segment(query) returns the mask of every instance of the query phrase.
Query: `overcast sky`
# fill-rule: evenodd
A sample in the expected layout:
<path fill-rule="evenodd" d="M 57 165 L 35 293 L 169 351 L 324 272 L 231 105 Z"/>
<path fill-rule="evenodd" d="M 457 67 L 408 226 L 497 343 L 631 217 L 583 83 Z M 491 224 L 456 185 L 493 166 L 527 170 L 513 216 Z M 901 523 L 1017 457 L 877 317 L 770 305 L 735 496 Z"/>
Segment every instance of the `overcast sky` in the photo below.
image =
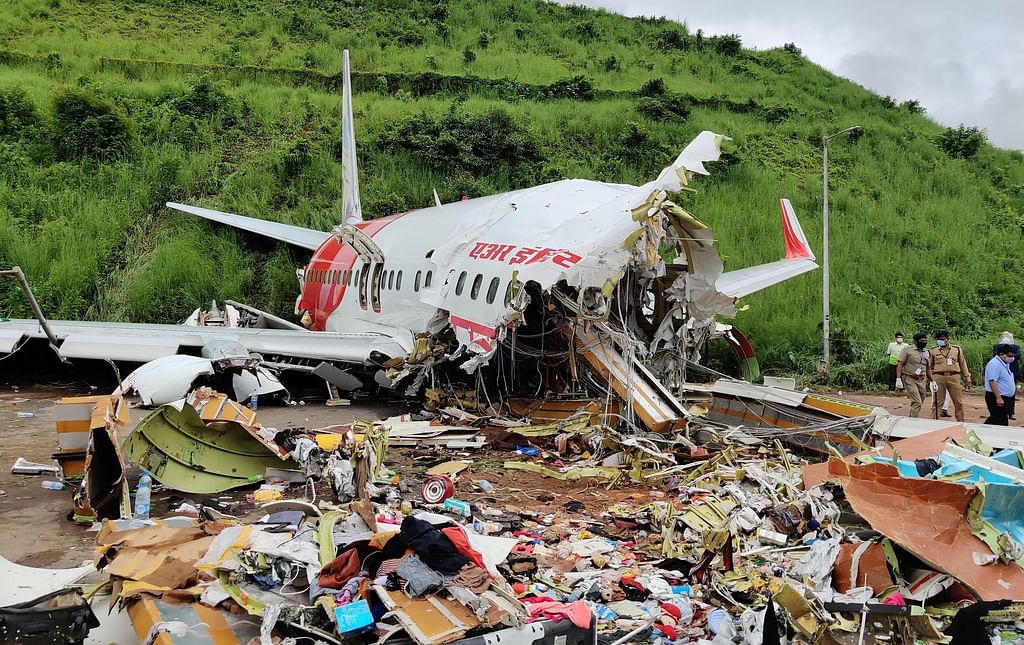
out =
<path fill-rule="evenodd" d="M 588 6 L 599 7 L 630 16 L 663 16 L 688 23 L 691 33 L 700 27 L 706 34 L 739 33 L 745 46 L 766 49 L 794 41 L 811 60 L 878 93 L 901 100 L 918 99 L 931 117 L 946 125 L 970 124 L 985 128 L 992 143 L 1002 147 L 1024 149 L 1024 0 L 977 0 L 973 2 L 865 0 L 854 4 L 818 0 L 777 0 L 770 2 L 755 0 L 573 0 Z"/>

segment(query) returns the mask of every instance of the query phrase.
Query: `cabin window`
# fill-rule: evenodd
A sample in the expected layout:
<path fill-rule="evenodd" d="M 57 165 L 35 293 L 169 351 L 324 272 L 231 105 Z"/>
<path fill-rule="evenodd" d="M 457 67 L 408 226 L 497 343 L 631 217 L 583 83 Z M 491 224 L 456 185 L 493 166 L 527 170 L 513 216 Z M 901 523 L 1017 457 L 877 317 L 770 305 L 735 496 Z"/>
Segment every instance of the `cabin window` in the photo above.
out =
<path fill-rule="evenodd" d="M 350 280 L 350 270 L 347 269 L 343 271 L 342 284 L 347 285 L 349 284 Z"/>
<path fill-rule="evenodd" d="M 417 271 L 414 280 L 414 292 L 418 292 L 420 288 L 421 279 L 422 275 L 422 271 Z"/>
<path fill-rule="evenodd" d="M 388 273 L 388 289 L 392 291 L 395 287 L 395 271 L 393 270 Z"/>
<path fill-rule="evenodd" d="M 482 274 L 477 274 L 472 285 L 470 295 L 470 299 L 476 300 L 479 295 L 483 280 Z"/>
<path fill-rule="evenodd" d="M 424 288 L 428 288 L 431 286 L 432 278 L 432 270 L 428 270 L 425 277 L 424 284 Z"/>
<path fill-rule="evenodd" d="M 401 287 L 402 277 L 402 272 L 400 269 L 397 274 L 396 281 L 395 289 L 400 291 Z"/>
<path fill-rule="evenodd" d="M 460 273 L 456 286 L 456 290 L 455 291 L 457 297 L 462 295 L 467 277 L 467 272 L 464 271 Z"/>
<path fill-rule="evenodd" d="M 498 289 L 500 285 L 500 278 L 494 277 L 490 282 L 486 296 L 486 301 L 488 305 L 494 302 Z"/>

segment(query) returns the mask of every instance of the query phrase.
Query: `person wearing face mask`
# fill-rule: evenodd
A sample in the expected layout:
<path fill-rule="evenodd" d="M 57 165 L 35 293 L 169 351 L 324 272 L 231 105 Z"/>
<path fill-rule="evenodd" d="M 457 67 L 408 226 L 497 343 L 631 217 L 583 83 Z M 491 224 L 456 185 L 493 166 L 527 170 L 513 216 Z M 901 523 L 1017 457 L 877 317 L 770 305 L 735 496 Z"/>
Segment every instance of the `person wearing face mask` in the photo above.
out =
<path fill-rule="evenodd" d="M 962 398 L 961 379 L 963 380 L 963 389 L 969 392 L 972 386 L 971 377 L 964 354 L 960 346 L 949 343 L 949 335 L 947 331 L 941 330 L 935 333 L 936 343 L 929 351 L 929 366 L 932 377 L 932 385 L 931 389 L 934 396 L 933 413 L 933 418 L 938 418 L 939 401 L 944 401 L 948 393 L 955 410 L 955 419 L 960 422 L 964 422 L 964 414 Z"/>
<path fill-rule="evenodd" d="M 896 387 L 904 387 L 911 400 L 909 417 L 919 417 L 921 406 L 927 392 L 927 383 L 931 381 L 931 376 L 927 346 L 927 334 L 918 331 L 913 337 L 914 345 L 905 347 L 899 354 L 897 366 L 898 375 Z"/>
<path fill-rule="evenodd" d="M 1008 345 L 1014 348 L 1014 360 L 1010 365 L 1012 374 L 1013 374 L 1015 383 L 1020 382 L 1020 371 L 1021 349 L 1020 345 L 1015 343 L 1013 335 L 1009 331 L 1005 331 L 1000 334 L 998 343 L 993 346 L 992 355 L 994 358 L 997 354 L 997 348 L 1001 345 Z M 1013 399 L 1007 410 L 1008 418 L 1015 421 L 1015 407 L 1016 391 L 1015 389 Z"/>
<path fill-rule="evenodd" d="M 989 417 L 984 421 L 987 424 L 1008 426 L 1007 405 L 1010 401 L 1015 390 L 1015 384 L 1010 366 L 1015 359 L 1013 346 L 1006 344 L 999 344 L 996 349 L 996 356 L 991 359 L 986 366 L 984 375 L 985 383 L 985 398 L 989 413 Z"/>
<path fill-rule="evenodd" d="M 889 383 L 889 390 L 894 391 L 897 389 L 896 384 L 899 374 L 897 368 L 901 351 L 908 346 L 904 341 L 904 335 L 900 332 L 896 332 L 894 341 L 889 343 L 886 349 L 886 356 L 888 357 Z"/>

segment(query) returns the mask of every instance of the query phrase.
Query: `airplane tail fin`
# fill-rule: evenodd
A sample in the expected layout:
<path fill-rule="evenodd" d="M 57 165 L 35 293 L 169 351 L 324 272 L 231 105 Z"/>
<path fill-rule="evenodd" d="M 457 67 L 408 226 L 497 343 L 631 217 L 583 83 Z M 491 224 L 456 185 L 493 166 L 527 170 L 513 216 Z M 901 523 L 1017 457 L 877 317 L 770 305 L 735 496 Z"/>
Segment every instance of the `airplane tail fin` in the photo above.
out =
<path fill-rule="evenodd" d="M 781 198 L 780 203 L 785 249 L 785 260 L 804 259 L 815 260 L 815 255 L 811 249 L 791 202 L 788 198 Z"/>
<path fill-rule="evenodd" d="M 773 262 L 722 273 L 716 283 L 716 288 L 722 293 L 735 298 L 742 297 L 815 269 L 818 265 L 791 203 L 788 199 L 780 199 L 785 254 L 783 259 Z"/>
<path fill-rule="evenodd" d="M 352 104 L 349 59 L 349 52 L 346 48 L 343 52 L 342 87 L 342 191 L 342 224 L 352 224 L 363 220 L 359 195 L 359 189 L 353 111 Z"/>

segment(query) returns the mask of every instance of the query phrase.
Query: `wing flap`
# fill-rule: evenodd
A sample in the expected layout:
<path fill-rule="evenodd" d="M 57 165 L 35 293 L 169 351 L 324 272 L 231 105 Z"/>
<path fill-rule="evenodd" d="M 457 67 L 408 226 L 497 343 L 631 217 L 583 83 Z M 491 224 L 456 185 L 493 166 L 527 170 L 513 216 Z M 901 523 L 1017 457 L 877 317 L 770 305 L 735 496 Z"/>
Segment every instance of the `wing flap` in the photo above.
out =
<path fill-rule="evenodd" d="M 61 354 L 67 358 L 88 359 L 111 359 L 136 362 L 148 362 L 157 358 L 177 354 L 180 345 L 176 339 L 156 336 L 151 337 L 83 334 L 72 333 L 65 338 L 60 347 Z"/>
<path fill-rule="evenodd" d="M 226 213 L 209 209 L 169 202 L 165 204 L 169 208 L 201 217 L 208 220 L 213 221 L 303 248 L 314 251 L 329 237 L 331 233 L 250 217 Z"/>

